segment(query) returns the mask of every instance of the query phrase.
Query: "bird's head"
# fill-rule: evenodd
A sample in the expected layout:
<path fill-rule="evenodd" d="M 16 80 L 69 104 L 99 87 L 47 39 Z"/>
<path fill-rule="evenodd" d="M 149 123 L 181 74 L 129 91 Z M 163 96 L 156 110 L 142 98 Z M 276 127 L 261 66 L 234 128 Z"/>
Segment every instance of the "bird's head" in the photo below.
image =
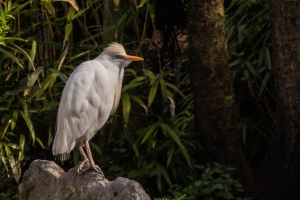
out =
<path fill-rule="evenodd" d="M 103 52 L 100 56 L 100 60 L 105 61 L 103 62 L 107 61 L 113 63 L 111 66 L 125 67 L 129 65 L 132 61 L 140 61 L 144 60 L 143 58 L 135 56 L 127 55 L 124 48 L 121 44 L 117 43 L 111 43 L 113 44 L 109 44 L 109 46 L 105 48 Z M 103 65 L 106 67 L 107 67 L 107 65 Z"/>

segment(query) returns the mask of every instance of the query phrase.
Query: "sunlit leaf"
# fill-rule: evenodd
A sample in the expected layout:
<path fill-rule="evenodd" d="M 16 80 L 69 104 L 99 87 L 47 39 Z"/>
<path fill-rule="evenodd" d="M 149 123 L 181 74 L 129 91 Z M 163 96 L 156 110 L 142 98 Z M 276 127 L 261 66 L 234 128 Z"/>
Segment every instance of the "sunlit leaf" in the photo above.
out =
<path fill-rule="evenodd" d="M 36 54 L 36 50 L 37 46 L 36 41 L 33 40 L 32 43 L 32 47 L 30 52 L 30 56 L 31 62 L 30 61 L 28 67 L 29 69 L 30 70 L 35 67 L 33 65 L 35 58 Z"/>
<path fill-rule="evenodd" d="M 44 69 L 44 67 L 39 67 L 36 69 L 37 70 L 33 72 L 29 75 L 28 80 L 27 87 L 29 87 L 29 88 L 33 86 L 35 83 L 39 75 Z"/>
<path fill-rule="evenodd" d="M 4 53 L 3 54 L 3 57 L 6 56 L 12 59 L 17 65 L 23 69 L 24 69 L 24 67 L 20 62 L 16 56 L 15 56 L 11 53 L 0 47 L 0 52 Z"/>
<path fill-rule="evenodd" d="M 60 78 L 62 78 L 60 79 L 64 82 L 67 82 L 68 78 L 66 75 L 52 68 L 48 68 L 48 70 L 52 72 Z"/>
<path fill-rule="evenodd" d="M 67 23 L 65 27 L 65 34 L 64 41 L 67 41 L 68 40 L 73 28 L 73 26 L 71 22 L 69 23 Z"/>
<path fill-rule="evenodd" d="M 55 16 L 55 9 L 51 2 L 50 1 L 46 1 L 42 0 L 41 2 L 44 7 L 45 5 L 45 7 L 49 12 L 52 16 Z"/>
<path fill-rule="evenodd" d="M 70 7 L 68 12 L 67 17 L 68 22 L 71 22 L 72 21 L 75 14 L 75 10 L 74 7 Z"/>
<path fill-rule="evenodd" d="M 138 7 L 140 8 L 144 6 L 143 5 L 148 1 L 146 0 L 141 0 L 141 1 Z"/>

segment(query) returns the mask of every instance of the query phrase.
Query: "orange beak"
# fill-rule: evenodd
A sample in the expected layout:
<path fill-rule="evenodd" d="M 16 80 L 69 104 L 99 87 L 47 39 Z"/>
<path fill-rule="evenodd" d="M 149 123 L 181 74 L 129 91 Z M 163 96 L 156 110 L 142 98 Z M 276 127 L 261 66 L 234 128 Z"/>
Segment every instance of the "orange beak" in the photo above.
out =
<path fill-rule="evenodd" d="M 129 61 L 143 61 L 144 59 L 140 57 L 136 56 L 124 55 L 122 55 L 122 59 Z"/>

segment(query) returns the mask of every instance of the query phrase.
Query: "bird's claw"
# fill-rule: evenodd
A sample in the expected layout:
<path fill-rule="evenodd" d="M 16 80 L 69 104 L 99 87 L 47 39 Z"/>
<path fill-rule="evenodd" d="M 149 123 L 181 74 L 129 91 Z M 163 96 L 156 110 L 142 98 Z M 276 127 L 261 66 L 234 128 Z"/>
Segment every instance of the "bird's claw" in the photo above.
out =
<path fill-rule="evenodd" d="M 88 169 L 92 169 L 93 170 L 97 173 L 101 175 L 103 179 L 105 178 L 104 174 L 99 166 L 98 166 L 94 164 L 95 165 L 90 165 L 90 163 L 88 159 L 86 159 L 82 161 L 79 166 L 77 170 L 79 174 L 81 174 L 88 170 Z M 88 167 L 85 169 L 82 168 L 84 167 L 86 163 L 88 163 Z"/>
<path fill-rule="evenodd" d="M 78 173 L 80 174 L 84 173 L 87 169 L 83 169 L 83 168 L 86 163 L 89 163 L 89 161 L 90 160 L 86 159 L 82 161 L 79 166 L 77 170 Z M 88 170 L 90 168 L 90 164 L 88 164 Z"/>
<path fill-rule="evenodd" d="M 95 165 L 92 165 L 91 164 L 90 169 L 92 169 L 102 176 L 103 180 L 105 178 L 104 174 L 99 166 Z"/>

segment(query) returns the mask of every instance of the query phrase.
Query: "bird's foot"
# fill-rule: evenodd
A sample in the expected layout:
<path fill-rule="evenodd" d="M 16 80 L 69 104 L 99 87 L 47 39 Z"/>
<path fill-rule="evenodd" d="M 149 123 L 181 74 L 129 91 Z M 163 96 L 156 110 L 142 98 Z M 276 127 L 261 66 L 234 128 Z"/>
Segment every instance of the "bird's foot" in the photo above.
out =
<path fill-rule="evenodd" d="M 105 178 L 104 174 L 99 166 L 98 166 L 94 164 L 95 165 L 91 165 L 90 168 L 91 169 L 92 169 L 102 176 L 102 180 L 103 179 Z"/>
<path fill-rule="evenodd" d="M 84 165 L 88 163 L 88 168 L 90 168 L 90 166 L 88 158 L 85 158 L 80 164 L 77 170 L 79 174 L 81 174 L 87 170 L 88 169 L 83 169 Z"/>

